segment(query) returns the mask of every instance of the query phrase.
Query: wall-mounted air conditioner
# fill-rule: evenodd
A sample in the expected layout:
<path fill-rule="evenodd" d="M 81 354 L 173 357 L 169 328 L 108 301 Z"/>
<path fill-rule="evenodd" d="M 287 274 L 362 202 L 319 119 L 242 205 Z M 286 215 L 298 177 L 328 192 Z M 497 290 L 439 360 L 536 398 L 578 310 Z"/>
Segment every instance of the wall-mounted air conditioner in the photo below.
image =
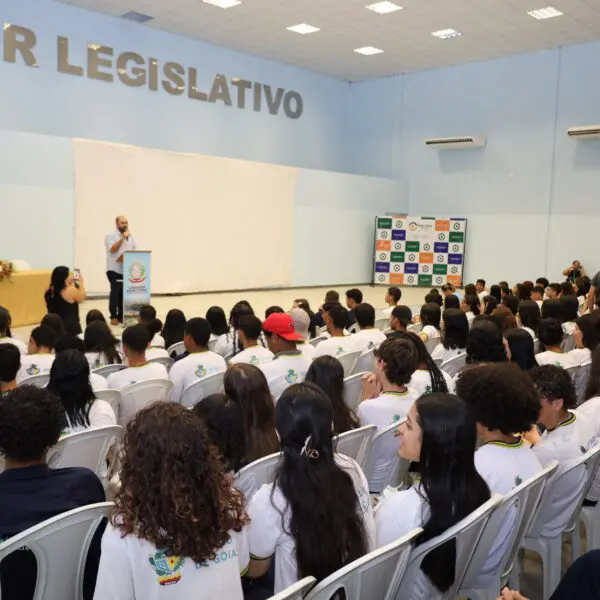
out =
<path fill-rule="evenodd" d="M 480 148 L 484 147 L 486 144 L 486 138 L 482 136 L 465 136 L 461 137 L 425 139 L 425 144 L 426 146 L 440 150 L 449 149 L 457 149 Z"/>
<path fill-rule="evenodd" d="M 578 139 L 600 139 L 600 125 L 592 125 L 590 126 L 572 127 L 567 130 L 568 136 Z"/>

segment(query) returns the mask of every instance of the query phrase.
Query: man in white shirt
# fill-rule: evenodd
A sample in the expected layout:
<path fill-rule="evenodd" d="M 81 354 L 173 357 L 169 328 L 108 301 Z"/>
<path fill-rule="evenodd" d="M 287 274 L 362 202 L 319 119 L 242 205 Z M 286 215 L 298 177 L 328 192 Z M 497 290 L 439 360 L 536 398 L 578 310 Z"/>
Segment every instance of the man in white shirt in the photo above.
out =
<path fill-rule="evenodd" d="M 106 264 L 107 275 L 110 285 L 109 308 L 111 324 L 115 325 L 123 321 L 123 253 L 126 251 L 131 251 L 136 249 L 136 243 L 128 228 L 128 221 L 126 217 L 119 215 L 116 219 L 116 230 L 105 236 Z"/>
<path fill-rule="evenodd" d="M 273 359 L 273 355 L 269 350 L 258 343 L 262 330 L 262 325 L 260 319 L 253 315 L 246 315 L 239 318 L 237 333 L 239 340 L 244 349 L 230 359 L 229 364 L 245 363 L 252 364 L 256 366 L 269 362 Z"/>
<path fill-rule="evenodd" d="M 21 362 L 21 367 L 17 375 L 17 384 L 30 377 L 37 375 L 49 375 L 55 357 L 53 353 L 55 336 L 55 332 L 49 326 L 41 325 L 32 330 L 29 342 L 28 350 L 28 354 L 22 357 Z"/>
<path fill-rule="evenodd" d="M 325 324 L 330 337 L 320 342 L 316 347 L 316 357 L 327 355 L 337 358 L 350 352 L 356 351 L 356 347 L 353 341 L 354 336 L 346 336 L 344 330 L 348 315 L 348 311 L 339 304 L 327 306 L 323 314 Z"/>
<path fill-rule="evenodd" d="M 11 321 L 11 317 L 9 311 L 3 307 L 0 307 L 0 344 L 4 344 L 9 343 L 15 345 L 19 350 L 22 355 L 27 354 L 27 346 L 21 341 L 12 337 L 10 329 Z"/>
<path fill-rule="evenodd" d="M 353 335 L 353 342 L 357 349 L 362 352 L 376 348 L 384 341 L 386 340 L 386 336 L 379 330 L 375 328 L 375 310 L 371 304 L 364 303 L 357 306 L 354 311 L 356 320 L 360 328 L 358 332 Z"/>
<path fill-rule="evenodd" d="M 283 313 L 272 313 L 262 324 L 269 350 L 274 354 L 273 360 L 260 366 L 266 378 L 273 398 L 276 401 L 284 390 L 292 384 L 303 382 L 312 361 L 298 349 L 297 342 L 303 338 L 295 330 L 294 321 L 290 315 Z"/>
<path fill-rule="evenodd" d="M 538 305 L 541 311 L 544 298 L 545 290 L 544 286 L 536 285 L 531 292 L 531 300 L 535 301 Z"/>
<path fill-rule="evenodd" d="M 412 324 L 413 320 L 412 312 L 409 306 L 399 305 L 394 308 L 391 314 L 390 327 L 393 331 L 387 335 L 392 338 L 401 333 L 406 333 L 408 326 Z"/>
<path fill-rule="evenodd" d="M 297 342 L 297 347 L 311 362 L 316 356 L 316 348 L 308 342 L 310 335 L 309 331 L 310 327 L 310 316 L 306 311 L 300 308 L 294 308 L 289 313 L 294 323 L 295 331 L 303 338 Z"/>
<path fill-rule="evenodd" d="M 389 287 L 387 293 L 385 297 L 385 301 L 389 308 L 384 309 L 383 312 L 384 315 L 390 317 L 394 309 L 398 304 L 401 298 L 402 294 L 400 288 L 396 287 Z"/>
<path fill-rule="evenodd" d="M 487 282 L 483 279 L 477 279 L 475 286 L 477 294 L 479 298 L 481 303 L 483 303 L 483 299 L 487 294 L 485 287 Z"/>
<path fill-rule="evenodd" d="M 150 305 L 144 305 L 140 307 L 138 318 L 138 322 L 148 326 L 154 321 L 157 321 L 157 328 L 160 323 L 157 319 L 157 313 L 155 308 Z M 165 348 L 165 343 L 164 339 L 160 333 L 156 333 L 151 340 L 150 345 L 153 348 Z"/>
<path fill-rule="evenodd" d="M 210 337 L 210 326 L 207 320 L 202 318 L 192 318 L 186 324 L 184 332 L 184 343 L 188 356 L 177 361 L 171 368 L 168 379 L 174 384 L 169 396 L 170 400 L 180 403 L 184 394 L 185 389 L 190 385 L 203 378 L 218 372 L 225 372 L 227 368 L 224 358 L 220 355 L 207 349 Z"/>
<path fill-rule="evenodd" d="M 109 388 L 119 390 L 124 387 L 141 381 L 145 381 L 157 379 L 168 379 L 167 371 L 164 365 L 157 363 L 148 363 L 146 356 L 146 350 L 150 341 L 148 332 L 145 326 L 140 324 L 126 328 L 123 334 L 122 341 L 123 351 L 127 360 L 128 368 L 122 370 L 111 374 L 107 377 Z"/>
<path fill-rule="evenodd" d="M 21 365 L 21 355 L 17 347 L 12 344 L 0 344 L 0 397 L 17 387 L 16 382 L 16 377 Z"/>

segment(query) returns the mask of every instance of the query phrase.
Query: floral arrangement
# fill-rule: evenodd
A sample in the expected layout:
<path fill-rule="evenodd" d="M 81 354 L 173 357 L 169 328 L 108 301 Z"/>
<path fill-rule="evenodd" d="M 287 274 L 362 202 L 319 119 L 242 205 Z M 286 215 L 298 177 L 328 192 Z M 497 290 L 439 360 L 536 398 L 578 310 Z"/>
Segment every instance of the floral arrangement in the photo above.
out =
<path fill-rule="evenodd" d="M 4 280 L 4 278 L 10 278 L 13 273 L 13 264 L 8 261 L 0 260 L 0 282 Z"/>

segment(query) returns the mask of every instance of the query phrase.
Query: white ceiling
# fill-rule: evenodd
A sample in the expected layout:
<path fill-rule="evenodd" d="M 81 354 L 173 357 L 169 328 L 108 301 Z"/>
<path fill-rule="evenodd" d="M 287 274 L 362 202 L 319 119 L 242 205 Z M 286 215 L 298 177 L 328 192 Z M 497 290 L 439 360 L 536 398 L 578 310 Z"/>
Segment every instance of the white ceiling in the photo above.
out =
<path fill-rule="evenodd" d="M 600 0 L 394 0 L 404 9 L 387 15 L 380 15 L 364 8 L 376 0 L 245 0 L 235 8 L 221 9 L 197 0 L 58 0 L 65 3 L 115 16 L 135 11 L 152 16 L 154 20 L 139 27 L 152 27 L 351 81 L 469 62 L 600 39 Z M 527 15 L 527 11 L 550 5 L 564 12 L 564 16 L 538 21 Z M 300 35 L 287 31 L 285 27 L 305 22 L 320 28 L 319 33 Z M 430 32 L 450 27 L 463 33 L 461 37 L 445 40 L 433 37 Z M 383 49 L 384 53 L 372 56 L 362 56 L 352 51 L 361 46 L 373 46 Z"/>

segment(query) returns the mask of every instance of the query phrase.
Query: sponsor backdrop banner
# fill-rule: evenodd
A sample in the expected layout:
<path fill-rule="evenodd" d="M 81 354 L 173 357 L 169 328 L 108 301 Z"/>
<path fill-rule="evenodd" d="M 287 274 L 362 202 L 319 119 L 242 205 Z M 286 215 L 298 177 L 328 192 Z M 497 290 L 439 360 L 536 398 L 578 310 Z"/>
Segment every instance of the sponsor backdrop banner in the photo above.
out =
<path fill-rule="evenodd" d="M 142 305 L 151 303 L 151 251 L 128 251 L 124 253 L 123 266 L 123 310 L 124 324 L 127 326 L 133 325 L 137 323 L 137 316 Z"/>
<path fill-rule="evenodd" d="M 465 243 L 467 222 L 465 218 L 449 218 L 403 216 L 377 216 L 375 225 L 376 235 L 373 284 L 438 287 L 448 282 L 458 286 L 462 286 L 465 253 Z"/>

